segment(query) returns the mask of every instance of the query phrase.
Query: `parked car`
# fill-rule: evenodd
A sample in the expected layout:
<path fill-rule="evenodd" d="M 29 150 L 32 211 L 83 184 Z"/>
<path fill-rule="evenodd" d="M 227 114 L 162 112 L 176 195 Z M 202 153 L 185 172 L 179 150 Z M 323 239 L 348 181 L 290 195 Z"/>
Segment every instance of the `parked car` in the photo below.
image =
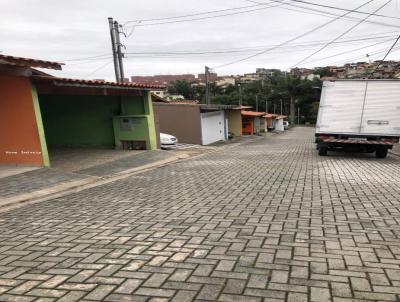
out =
<path fill-rule="evenodd" d="M 283 125 L 285 130 L 288 130 L 289 128 L 289 122 L 287 121 L 283 121 Z"/>
<path fill-rule="evenodd" d="M 172 149 L 176 148 L 178 141 L 178 140 L 175 136 L 163 133 L 160 133 L 160 139 L 161 149 Z"/>
<path fill-rule="evenodd" d="M 399 142 L 400 132 L 400 116 L 398 112 L 399 107 L 400 89 L 400 81 L 396 80 L 337 80 L 332 82 L 326 81 L 323 84 L 316 128 L 316 141 L 320 156 L 326 156 L 328 151 L 332 150 L 337 151 L 360 152 L 371 153 L 375 152 L 376 158 L 386 158 L 389 149 L 392 149 L 394 144 Z"/>

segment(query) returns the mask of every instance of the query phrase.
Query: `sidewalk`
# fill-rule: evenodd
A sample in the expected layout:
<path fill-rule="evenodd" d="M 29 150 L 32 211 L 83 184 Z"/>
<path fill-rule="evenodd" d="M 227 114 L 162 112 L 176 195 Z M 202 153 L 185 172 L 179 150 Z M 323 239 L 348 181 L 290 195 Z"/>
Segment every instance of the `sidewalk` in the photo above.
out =
<path fill-rule="evenodd" d="M 87 188 L 94 187 L 128 177 L 131 175 L 166 165 L 181 160 L 194 157 L 226 148 L 234 148 L 239 145 L 246 144 L 265 138 L 265 136 L 250 136 L 227 142 L 215 144 L 211 146 L 199 146 L 187 147 L 180 149 L 167 151 L 159 150 L 133 153 L 132 155 L 119 157 L 111 161 L 106 161 L 89 167 L 85 166 L 80 170 L 75 169 L 77 164 L 71 158 L 71 167 L 65 166 L 64 162 L 61 168 L 44 168 L 6 177 L 0 179 L 0 211 L 4 210 L 24 202 L 35 202 L 64 195 L 69 193 L 83 190 Z"/>
<path fill-rule="evenodd" d="M 205 153 L 208 150 L 200 149 L 184 149 L 186 150 L 164 151 L 160 150 L 136 153 L 127 157 L 120 158 L 116 160 L 88 168 L 73 172 L 69 172 L 62 169 L 52 168 L 50 169 L 44 168 L 6 177 L 0 179 L 0 209 L 16 204 L 28 201 L 44 198 L 73 190 L 83 189 L 88 186 L 96 186 L 122 178 L 124 178 L 136 173 L 168 164 L 183 159 Z"/>

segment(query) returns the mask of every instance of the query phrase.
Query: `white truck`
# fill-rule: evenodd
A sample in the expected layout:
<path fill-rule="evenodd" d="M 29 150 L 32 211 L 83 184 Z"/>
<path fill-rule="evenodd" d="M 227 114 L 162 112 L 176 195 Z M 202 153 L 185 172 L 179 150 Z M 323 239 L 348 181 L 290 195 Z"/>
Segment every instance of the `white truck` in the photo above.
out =
<path fill-rule="evenodd" d="M 392 149 L 393 145 L 399 142 L 400 132 L 400 80 L 336 80 L 334 81 L 325 81 L 323 84 L 319 109 L 316 127 L 316 141 L 318 152 L 320 156 L 326 156 L 329 150 L 353 152 L 366 152 L 371 153 L 376 152 L 376 158 L 386 158 L 389 149 Z"/>

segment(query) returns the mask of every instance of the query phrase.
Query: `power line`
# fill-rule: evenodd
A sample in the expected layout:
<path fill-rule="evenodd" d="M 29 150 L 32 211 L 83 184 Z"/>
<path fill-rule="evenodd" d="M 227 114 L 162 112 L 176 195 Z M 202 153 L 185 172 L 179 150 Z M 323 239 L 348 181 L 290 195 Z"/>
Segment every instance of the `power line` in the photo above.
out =
<path fill-rule="evenodd" d="M 338 20 L 346 16 L 352 12 L 346 12 L 345 14 L 341 15 L 310 30 L 291 39 L 285 41 L 275 47 L 269 48 L 257 53 L 243 58 L 238 60 L 231 61 L 231 62 L 216 66 L 216 67 L 213 68 L 219 68 L 224 67 L 238 63 L 264 54 L 270 51 L 299 39 L 304 37 L 320 29 L 329 25 L 337 20 Z M 355 8 L 354 10 L 356 10 L 370 3 L 375 0 L 370 0 Z"/>
<path fill-rule="evenodd" d="M 400 38 L 400 34 L 395 41 L 383 58 L 382 61 L 386 61 L 385 60 L 387 57 L 391 52 L 395 46 L 398 42 Z"/>
<path fill-rule="evenodd" d="M 258 7 L 261 5 L 266 5 L 270 3 L 264 3 L 266 4 L 261 4 L 244 6 L 231 8 L 225 9 L 215 10 L 190 14 L 168 17 L 161 18 L 145 19 L 139 19 L 127 21 L 122 25 L 124 26 L 130 23 L 145 22 L 161 21 L 165 20 L 178 19 L 187 18 L 195 16 L 203 15 L 221 12 L 236 10 L 248 9 L 249 8 Z M 272 3 L 272 1 L 269 2 Z"/>
<path fill-rule="evenodd" d="M 369 76 L 375 72 L 382 64 L 388 56 L 391 53 L 395 46 L 398 42 L 400 38 L 400 34 L 397 38 L 386 53 L 381 61 L 368 75 L 367 77 L 369 78 Z"/>
<path fill-rule="evenodd" d="M 193 55 L 216 54 L 221 54 L 238 53 L 254 51 L 258 51 L 266 46 L 262 46 L 243 48 L 218 49 L 210 50 L 205 49 L 203 50 L 191 50 L 169 51 L 159 51 L 145 52 L 147 51 L 139 52 L 127 52 L 124 54 L 133 55 L 159 55 L 157 54 L 166 55 Z M 359 42 L 371 40 L 384 39 L 393 36 L 392 35 L 388 36 L 374 36 L 366 38 L 353 39 L 341 41 L 334 42 L 333 44 L 339 44 Z M 290 49 L 292 49 L 295 47 L 311 47 L 320 45 L 324 44 L 328 41 L 325 40 L 320 41 L 312 41 L 307 43 L 293 44 L 289 45 Z M 271 45 L 267 47 L 276 47 Z M 280 47 L 281 50 L 284 47 Z"/>
<path fill-rule="evenodd" d="M 113 61 L 109 61 L 107 62 L 94 70 L 85 76 L 83 77 L 86 78 L 87 78 L 91 76 L 100 70 L 104 68 L 112 63 L 113 63 Z"/>
<path fill-rule="evenodd" d="M 109 54 L 101 54 L 103 55 L 98 55 L 89 57 L 77 58 L 69 59 L 59 60 L 57 60 L 61 62 L 76 61 L 82 61 L 96 59 L 104 57 L 109 57 Z"/>
<path fill-rule="evenodd" d="M 314 15 L 325 16 L 323 17 L 337 16 L 341 16 L 338 14 L 334 13 L 317 9 L 314 8 L 297 5 L 290 3 L 286 3 L 281 0 L 270 0 L 278 3 L 282 3 L 283 5 L 276 8 L 292 11 Z M 371 24 L 379 25 L 389 27 L 400 28 L 398 25 L 385 23 L 371 20 L 367 20 L 364 22 L 367 22 Z M 359 21 L 361 19 L 356 17 L 351 16 L 344 16 L 343 19 Z M 302 11 L 300 10 L 287 7 L 285 7 L 286 5 L 292 7 L 300 8 L 307 11 Z M 252 0 L 244 0 L 252 3 L 256 3 L 261 4 L 260 2 Z M 311 13 L 314 12 L 316 13 Z"/>
<path fill-rule="evenodd" d="M 365 55 L 361 56 L 360 56 L 349 58 L 345 60 L 332 61 L 327 64 L 328 65 L 332 65 L 343 64 L 343 62 L 352 62 L 357 61 L 361 59 L 365 58 Z M 384 50 L 377 51 L 369 54 L 370 57 L 373 57 L 378 55 L 387 51 L 387 48 L 382 49 Z M 395 47 L 392 52 L 400 50 L 400 47 Z"/>
<path fill-rule="evenodd" d="M 355 28 L 362 24 L 364 21 L 383 8 L 391 2 L 393 1 L 391 0 L 389 0 L 386 2 L 375 10 L 375 11 L 367 16 L 363 19 L 359 21 L 359 22 L 352 26 L 341 34 L 323 46 L 294 65 L 291 68 L 295 67 L 299 65 L 323 50 L 328 47 L 333 43 L 341 38 L 351 31 Z"/>
<path fill-rule="evenodd" d="M 190 50 L 183 50 L 171 52 L 128 52 L 125 54 L 132 55 L 157 55 L 159 54 L 183 56 L 210 54 L 224 54 L 248 52 L 254 51 L 258 51 L 266 47 L 274 47 L 278 45 L 258 45 L 260 46 L 248 47 L 236 47 L 223 49 L 216 49 L 210 50 L 206 49 Z M 398 33 L 397 31 L 393 32 L 392 31 L 388 32 L 383 32 L 375 33 L 376 37 L 372 34 L 351 36 L 349 39 L 334 42 L 334 44 L 339 44 L 359 42 L 371 40 L 385 39 L 393 36 L 388 34 L 396 33 L 395 37 L 397 37 Z M 91 64 L 94 62 L 107 60 L 113 58 L 108 54 L 103 55 L 89 56 L 83 57 L 70 59 L 60 60 L 56 60 L 63 62 L 78 62 L 76 63 L 69 63 L 68 66 Z M 320 45 L 327 42 L 329 40 L 315 40 L 307 42 L 292 44 L 289 46 L 291 50 L 296 47 L 310 47 Z M 375 44 L 380 44 L 384 42 L 379 42 Z"/>
<path fill-rule="evenodd" d="M 262 5 L 263 7 L 258 8 L 254 9 L 236 12 L 224 14 L 222 14 L 214 16 L 210 16 L 195 18 L 186 19 L 182 20 L 176 20 L 172 21 L 160 22 L 144 24 L 137 24 L 133 26 L 138 27 L 143 27 L 160 25 L 178 23 L 195 21 L 211 19 L 222 17 L 235 15 L 247 13 L 257 11 L 265 10 L 265 9 L 278 7 L 283 5 L 284 4 L 280 4 L 276 5 L 272 5 L 270 6 Z"/>
<path fill-rule="evenodd" d="M 370 45 L 365 46 L 351 50 L 347 51 L 332 55 L 326 57 L 311 61 L 305 63 L 311 63 L 321 61 L 332 58 L 333 57 L 341 56 L 341 55 L 358 51 L 364 49 L 365 49 L 378 45 L 386 43 L 390 41 L 392 41 L 392 39 L 383 41 L 375 43 L 374 43 Z"/>
<path fill-rule="evenodd" d="M 337 10 L 344 11 L 350 11 L 349 9 L 333 6 L 320 4 L 306 1 L 300 0 L 287 0 L 290 1 L 298 3 L 302 3 L 315 6 Z M 400 19 L 399 17 L 383 15 L 374 13 L 373 16 L 388 18 L 393 19 Z M 354 11 L 354 13 L 368 15 L 370 14 L 368 12 L 358 11 Z M 274 2 L 276 1 L 272 0 L 270 1 L 274 1 Z"/>
<path fill-rule="evenodd" d="M 112 56 L 107 56 L 109 57 L 100 58 L 87 61 L 86 61 L 75 63 L 69 64 L 69 63 L 65 66 L 72 66 L 85 65 L 99 62 L 100 61 L 108 60 L 112 58 Z"/>

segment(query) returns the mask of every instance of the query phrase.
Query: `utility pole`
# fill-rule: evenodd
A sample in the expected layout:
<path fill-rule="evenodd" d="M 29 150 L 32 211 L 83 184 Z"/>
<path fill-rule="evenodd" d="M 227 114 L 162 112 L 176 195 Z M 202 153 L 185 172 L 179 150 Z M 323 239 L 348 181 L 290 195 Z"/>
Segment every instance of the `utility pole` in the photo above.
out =
<path fill-rule="evenodd" d="M 265 103 L 265 110 L 267 114 L 268 112 L 268 100 L 266 100 Z"/>
<path fill-rule="evenodd" d="M 283 114 L 283 101 L 284 100 L 280 99 L 280 110 L 282 116 Z"/>
<path fill-rule="evenodd" d="M 122 52 L 122 48 L 123 46 L 120 41 L 120 26 L 118 22 L 109 17 L 108 19 L 109 23 L 110 32 L 112 48 L 114 65 L 116 80 L 119 83 L 123 83 L 125 78 L 124 76 L 123 59 L 124 56 Z"/>
<path fill-rule="evenodd" d="M 258 94 L 256 94 L 256 112 L 258 112 Z"/>
<path fill-rule="evenodd" d="M 297 123 L 299 126 L 300 122 L 300 108 L 298 105 L 298 119 Z"/>
<path fill-rule="evenodd" d="M 114 28 L 114 23 L 113 18 L 109 17 L 108 19 L 109 23 L 110 32 L 112 48 L 113 58 L 115 75 L 116 79 L 116 82 L 120 82 L 120 75 L 118 58 L 116 44 L 116 34 Z"/>
<path fill-rule="evenodd" d="M 241 83 L 238 84 L 239 88 L 239 106 L 242 106 L 242 100 L 243 102 L 242 97 L 242 88 Z"/>
<path fill-rule="evenodd" d="M 205 77 L 206 85 L 206 89 L 205 93 L 206 93 L 205 97 L 206 99 L 206 104 L 209 105 L 210 105 L 210 99 L 209 82 L 209 72 L 210 68 L 206 66 L 205 67 Z"/>
<path fill-rule="evenodd" d="M 122 45 L 120 41 L 120 26 L 118 22 L 116 21 L 114 21 L 114 28 L 116 35 L 117 52 L 119 67 L 120 83 L 123 83 L 125 78 L 124 74 L 123 61 Z"/>
<path fill-rule="evenodd" d="M 273 113 L 276 114 L 276 104 L 273 104 Z"/>

